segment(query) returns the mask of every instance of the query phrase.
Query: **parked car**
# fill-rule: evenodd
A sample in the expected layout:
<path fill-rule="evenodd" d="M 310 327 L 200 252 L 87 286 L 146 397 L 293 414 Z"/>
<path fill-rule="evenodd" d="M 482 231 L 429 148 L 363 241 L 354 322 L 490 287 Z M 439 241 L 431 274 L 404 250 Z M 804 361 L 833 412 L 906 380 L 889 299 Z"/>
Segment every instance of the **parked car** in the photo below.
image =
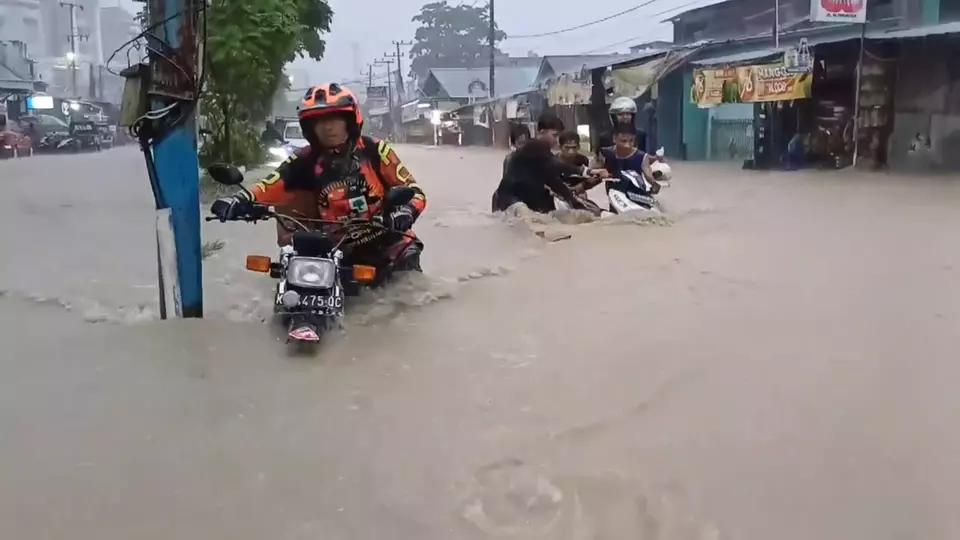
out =
<path fill-rule="evenodd" d="M 33 154 L 33 141 L 25 128 L 18 124 L 11 122 L 4 128 L 0 129 L 0 159 L 29 156 Z"/>
<path fill-rule="evenodd" d="M 67 122 L 55 116 L 46 114 L 36 114 L 21 117 L 20 122 L 22 126 L 27 126 L 33 137 L 38 139 L 54 133 L 61 133 L 65 134 L 69 132 L 69 126 Z"/>
<path fill-rule="evenodd" d="M 55 116 L 44 114 L 36 114 L 22 117 L 21 124 L 28 126 L 29 131 L 37 141 L 35 145 L 36 152 L 43 153 L 51 153 L 69 151 L 73 151 L 69 125 L 63 120 Z"/>

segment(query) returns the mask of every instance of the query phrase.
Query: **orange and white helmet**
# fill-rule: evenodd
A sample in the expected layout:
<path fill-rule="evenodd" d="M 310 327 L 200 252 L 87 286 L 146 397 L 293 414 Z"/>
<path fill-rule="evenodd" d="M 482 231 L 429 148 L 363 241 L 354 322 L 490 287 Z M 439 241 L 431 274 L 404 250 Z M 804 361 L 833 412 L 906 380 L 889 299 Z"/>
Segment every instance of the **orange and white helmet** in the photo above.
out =
<path fill-rule="evenodd" d="M 298 117 L 301 128 L 305 135 L 313 133 L 312 124 L 315 119 L 331 114 L 342 116 L 347 120 L 348 128 L 351 138 L 356 139 L 360 137 L 363 125 L 363 118 L 358 99 L 353 92 L 337 83 L 330 83 L 311 87 L 305 93 L 298 109 Z"/>

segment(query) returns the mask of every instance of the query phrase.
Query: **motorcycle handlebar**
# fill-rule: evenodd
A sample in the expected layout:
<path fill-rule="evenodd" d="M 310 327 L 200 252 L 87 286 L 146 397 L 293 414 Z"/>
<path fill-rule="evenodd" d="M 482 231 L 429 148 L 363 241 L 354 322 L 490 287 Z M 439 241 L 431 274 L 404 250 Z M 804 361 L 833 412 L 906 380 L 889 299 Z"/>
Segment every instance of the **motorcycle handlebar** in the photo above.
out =
<path fill-rule="evenodd" d="M 408 233 L 390 228 L 378 221 L 363 219 L 357 219 L 346 222 L 301 217 L 299 218 L 284 214 L 278 213 L 269 206 L 254 203 L 250 206 L 254 211 L 227 221 L 237 221 L 254 222 L 268 219 L 272 217 L 276 219 L 285 219 L 293 222 L 304 230 L 310 230 L 301 222 L 317 223 L 322 225 L 337 226 L 341 228 L 345 228 L 353 226 L 365 226 L 379 228 L 401 235 L 410 236 Z M 220 221 L 220 218 L 216 216 L 206 216 L 204 221 Z"/>

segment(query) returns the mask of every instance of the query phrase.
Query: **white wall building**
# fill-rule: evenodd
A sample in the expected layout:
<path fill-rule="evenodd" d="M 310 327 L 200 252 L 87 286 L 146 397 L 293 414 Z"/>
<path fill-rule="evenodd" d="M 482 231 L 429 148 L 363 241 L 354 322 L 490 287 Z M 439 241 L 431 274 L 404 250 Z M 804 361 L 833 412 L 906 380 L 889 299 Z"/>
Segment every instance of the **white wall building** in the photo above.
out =
<path fill-rule="evenodd" d="M 33 57 L 44 55 L 46 42 L 42 22 L 42 13 L 40 0 L 0 0 L 0 41 L 19 41 L 26 45 L 28 54 Z"/>
<path fill-rule="evenodd" d="M 124 47 L 126 43 L 135 38 L 141 33 L 141 28 L 134 15 L 119 5 L 110 7 L 103 7 L 100 11 L 101 45 L 103 62 L 106 63 L 115 52 L 123 47 L 115 56 L 113 61 L 110 65 L 111 69 L 118 72 L 127 67 L 129 46 Z M 139 61 L 138 51 L 130 51 L 129 57 L 131 62 Z"/>

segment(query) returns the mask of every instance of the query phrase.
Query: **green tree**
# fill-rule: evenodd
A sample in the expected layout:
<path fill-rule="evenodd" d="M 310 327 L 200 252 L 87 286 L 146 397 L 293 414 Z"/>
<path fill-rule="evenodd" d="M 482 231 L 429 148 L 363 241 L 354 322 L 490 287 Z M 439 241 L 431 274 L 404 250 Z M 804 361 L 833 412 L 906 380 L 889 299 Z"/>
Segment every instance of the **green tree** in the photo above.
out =
<path fill-rule="evenodd" d="M 283 67 L 299 55 L 321 59 L 326 45 L 320 34 L 328 32 L 333 13 L 325 0 L 216 0 L 207 13 L 207 39 L 206 48 L 209 76 L 206 84 L 204 110 L 212 134 L 210 144 L 206 144 L 201 155 L 205 162 L 226 161 L 249 165 L 257 162 L 261 156 L 255 125 L 269 114 L 275 95 L 288 83 Z"/>
<path fill-rule="evenodd" d="M 430 69 L 436 67 L 475 67 L 487 65 L 489 56 L 489 10 L 484 6 L 477 7 L 461 4 L 452 7 L 446 0 L 424 4 L 419 14 L 413 17 L 412 21 L 419 24 L 410 53 L 411 63 L 410 74 L 422 81 Z M 506 38 L 506 34 L 495 25 L 495 44 Z M 497 56 L 503 56 L 502 52 L 495 50 Z"/>
<path fill-rule="evenodd" d="M 315 60 L 321 60 L 325 52 L 325 42 L 320 36 L 329 32 L 333 15 L 333 11 L 325 0 L 299 0 L 298 4 L 299 8 L 300 34 L 300 47 L 298 51 L 301 55 L 305 54 Z"/>

